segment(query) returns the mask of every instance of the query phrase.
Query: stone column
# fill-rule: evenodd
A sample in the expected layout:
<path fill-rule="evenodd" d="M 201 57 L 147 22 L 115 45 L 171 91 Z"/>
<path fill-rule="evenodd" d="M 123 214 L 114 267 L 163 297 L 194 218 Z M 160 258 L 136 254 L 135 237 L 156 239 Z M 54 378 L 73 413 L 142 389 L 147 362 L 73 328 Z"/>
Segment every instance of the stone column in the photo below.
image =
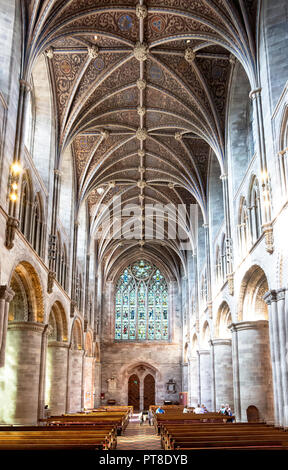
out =
<path fill-rule="evenodd" d="M 270 341 L 273 377 L 274 399 L 274 424 L 288 428 L 288 379 L 287 356 L 287 326 L 285 298 L 286 289 L 280 289 L 278 290 L 271 290 L 263 297 L 268 306 L 270 323 Z"/>
<path fill-rule="evenodd" d="M 210 350 L 199 350 L 199 356 L 200 362 L 199 360 L 200 372 L 200 383 L 201 395 L 200 393 L 201 403 L 199 404 L 204 404 L 207 408 L 209 412 L 212 408 L 211 385 L 211 365 Z"/>
<path fill-rule="evenodd" d="M 186 363 L 182 363 L 182 392 L 188 392 L 188 362 Z"/>
<path fill-rule="evenodd" d="M 0 422 L 8 424 L 31 425 L 36 425 L 38 418 L 39 395 L 40 381 L 41 353 L 40 355 L 43 332 L 45 325 L 34 322 L 20 322 L 11 322 L 8 327 L 7 338 L 7 351 L 6 366 L 2 369 L 3 374 L 1 378 L 0 397 Z"/>
<path fill-rule="evenodd" d="M 232 333 L 232 346 L 235 339 L 237 342 L 237 348 L 233 347 L 233 373 L 236 383 L 236 385 L 234 380 L 234 390 L 236 419 L 247 423 L 247 407 L 252 406 L 258 407 L 260 419 L 269 422 L 273 422 L 273 398 L 272 375 L 269 341 L 269 326 L 268 321 L 262 320 L 252 322 L 241 322 L 230 326 Z M 235 369 L 239 370 L 235 374 Z"/>
<path fill-rule="evenodd" d="M 82 407 L 82 372 L 83 362 L 84 350 L 78 350 L 70 349 L 69 352 L 69 403 L 68 412 L 77 412 L 81 411 Z"/>
<path fill-rule="evenodd" d="M 68 343 L 64 342 L 52 341 L 48 343 L 46 378 L 46 394 L 45 398 L 51 412 L 51 415 L 59 415 L 65 413 L 66 409 L 66 398 L 67 376 L 68 354 Z"/>
<path fill-rule="evenodd" d="M 189 362 L 190 372 L 190 379 L 189 383 L 190 395 L 190 401 L 189 405 L 192 406 L 196 407 L 196 406 L 199 402 L 199 378 L 198 361 L 198 357 L 194 356 L 196 357 L 191 357 Z"/>
<path fill-rule="evenodd" d="M 95 365 L 95 373 L 94 392 L 94 407 L 96 408 L 100 406 L 100 402 L 101 386 L 101 364 L 100 362 L 96 362 Z"/>
<path fill-rule="evenodd" d="M 216 411 L 220 409 L 221 404 L 230 404 L 230 405 L 234 412 L 233 380 L 232 355 L 232 343 L 231 339 L 213 339 L 211 342 L 213 346 L 214 354 L 214 372 L 215 406 Z"/>
<path fill-rule="evenodd" d="M 14 291 L 5 285 L 0 286 L 0 367 L 3 367 L 5 364 L 5 360 L 6 342 L 8 323 L 9 305 L 12 300 L 14 296 Z"/>

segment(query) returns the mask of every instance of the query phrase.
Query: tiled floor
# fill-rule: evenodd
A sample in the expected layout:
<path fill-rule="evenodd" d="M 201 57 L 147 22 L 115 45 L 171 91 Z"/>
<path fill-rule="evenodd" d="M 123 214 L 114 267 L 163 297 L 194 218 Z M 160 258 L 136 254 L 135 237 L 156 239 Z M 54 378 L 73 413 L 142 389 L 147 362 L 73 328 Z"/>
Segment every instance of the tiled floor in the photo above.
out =
<path fill-rule="evenodd" d="M 137 414 L 134 414 L 129 423 L 123 435 L 117 437 L 117 450 L 161 450 L 160 437 L 155 434 L 155 430 L 154 426 L 149 426 L 148 421 L 140 426 L 139 422 L 139 418 Z"/>

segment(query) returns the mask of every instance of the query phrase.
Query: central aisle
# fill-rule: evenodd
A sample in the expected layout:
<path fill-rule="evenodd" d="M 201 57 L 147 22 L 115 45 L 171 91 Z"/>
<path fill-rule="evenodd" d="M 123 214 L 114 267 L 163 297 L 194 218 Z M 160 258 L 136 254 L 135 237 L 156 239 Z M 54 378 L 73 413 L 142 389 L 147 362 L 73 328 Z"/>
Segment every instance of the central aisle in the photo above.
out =
<path fill-rule="evenodd" d="M 156 435 L 154 426 L 149 426 L 148 421 L 140 426 L 139 421 L 139 415 L 134 413 L 123 435 L 117 437 L 117 450 L 161 450 L 160 436 Z"/>

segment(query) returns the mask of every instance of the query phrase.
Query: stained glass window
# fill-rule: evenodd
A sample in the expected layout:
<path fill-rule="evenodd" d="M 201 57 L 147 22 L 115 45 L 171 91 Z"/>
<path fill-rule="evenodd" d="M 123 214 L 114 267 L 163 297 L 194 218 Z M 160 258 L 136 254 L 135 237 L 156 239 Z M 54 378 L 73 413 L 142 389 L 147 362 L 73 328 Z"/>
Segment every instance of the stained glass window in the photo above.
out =
<path fill-rule="evenodd" d="M 157 267 L 150 264 L 143 259 L 126 268 L 121 275 L 117 283 L 115 299 L 115 340 L 168 340 L 168 290 L 166 280 Z"/>

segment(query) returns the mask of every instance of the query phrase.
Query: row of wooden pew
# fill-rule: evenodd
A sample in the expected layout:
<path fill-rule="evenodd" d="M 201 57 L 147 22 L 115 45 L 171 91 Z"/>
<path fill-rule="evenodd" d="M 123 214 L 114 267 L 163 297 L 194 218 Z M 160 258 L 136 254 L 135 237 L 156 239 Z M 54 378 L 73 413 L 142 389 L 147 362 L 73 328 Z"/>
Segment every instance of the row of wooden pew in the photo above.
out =
<path fill-rule="evenodd" d="M 218 415 L 222 419 L 216 420 L 212 413 L 208 413 L 203 415 L 188 415 L 173 413 L 156 415 L 154 420 L 157 431 L 161 437 L 161 445 L 164 450 L 228 450 L 288 450 L 288 433 L 281 429 L 262 423 L 234 423 L 223 422 L 223 415 Z M 210 415 L 210 422 L 202 420 Z"/>
<path fill-rule="evenodd" d="M 50 417 L 45 420 L 41 420 L 41 426 L 4 426 L 0 427 L 0 450 L 89 450 L 111 450 L 116 449 L 117 443 L 117 437 L 126 427 L 128 423 L 131 410 L 127 407 L 118 411 L 95 410 L 89 413 L 79 413 Z"/>
<path fill-rule="evenodd" d="M 153 413 L 154 417 L 154 421 L 153 419 L 155 429 L 158 434 L 161 434 L 161 427 L 168 424 L 172 425 L 176 424 L 196 425 L 200 423 L 225 423 L 229 420 L 235 420 L 234 416 L 230 417 L 226 417 L 225 415 L 218 413 L 214 413 L 212 412 L 200 414 L 189 413 L 185 413 L 178 411 L 166 410 L 164 414 L 156 414 L 156 412 Z"/>

